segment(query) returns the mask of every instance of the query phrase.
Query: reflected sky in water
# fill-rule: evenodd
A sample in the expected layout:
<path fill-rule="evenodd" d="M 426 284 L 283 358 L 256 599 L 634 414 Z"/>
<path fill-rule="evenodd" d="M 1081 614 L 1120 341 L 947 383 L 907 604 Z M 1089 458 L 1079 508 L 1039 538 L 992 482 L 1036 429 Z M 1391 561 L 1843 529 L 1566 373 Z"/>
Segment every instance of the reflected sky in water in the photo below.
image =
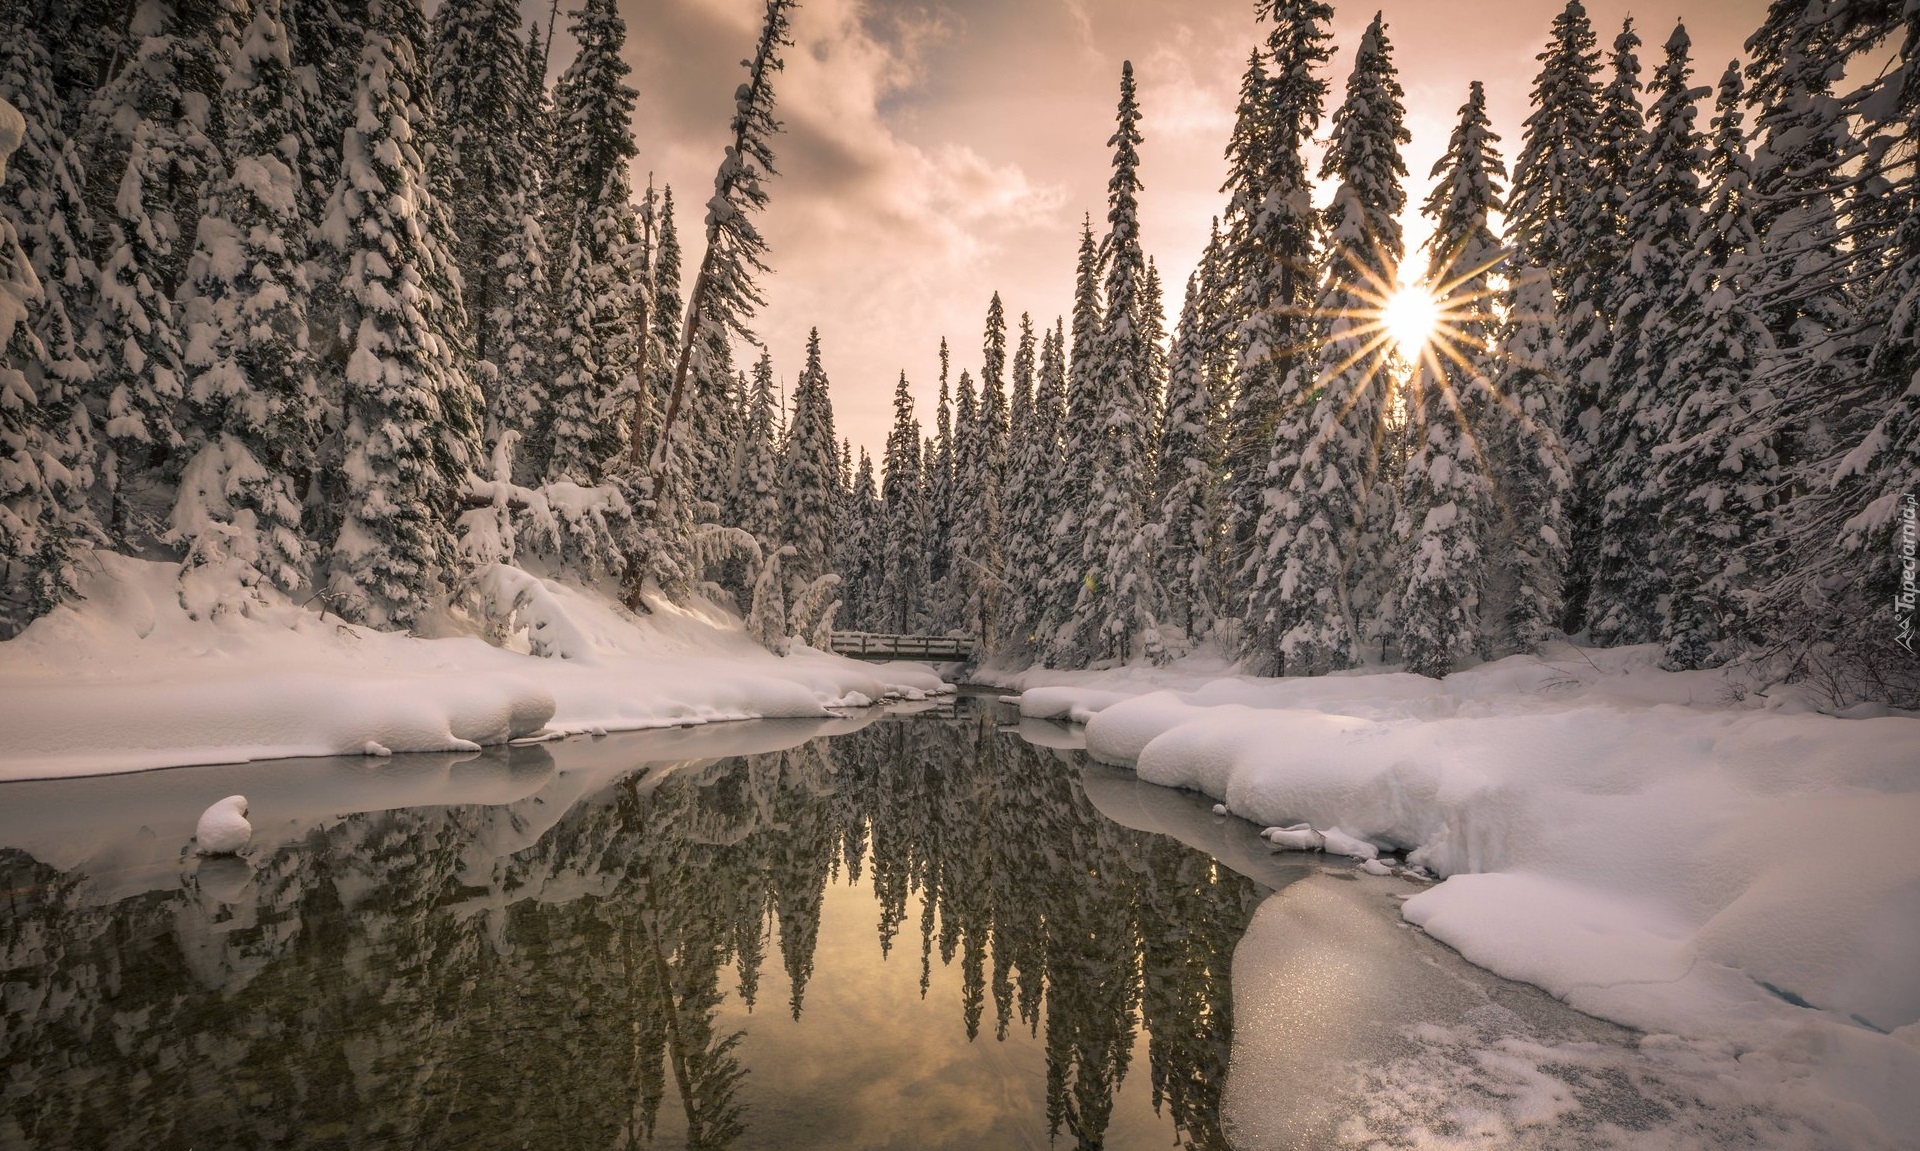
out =
<path fill-rule="evenodd" d="M 1267 889 L 1173 839 L 1107 821 L 1089 801 L 1078 757 L 1005 734 L 963 700 L 959 707 L 820 728 L 743 724 L 733 733 L 612 739 L 481 755 L 255 765 L 0 787 L 0 1148 L 479 1147 L 1224 1147 L 1219 1102 L 1232 1041 L 1231 954 Z M 200 806 L 236 790 L 249 795 L 257 840 L 248 859 L 197 861 L 180 855 Z"/>

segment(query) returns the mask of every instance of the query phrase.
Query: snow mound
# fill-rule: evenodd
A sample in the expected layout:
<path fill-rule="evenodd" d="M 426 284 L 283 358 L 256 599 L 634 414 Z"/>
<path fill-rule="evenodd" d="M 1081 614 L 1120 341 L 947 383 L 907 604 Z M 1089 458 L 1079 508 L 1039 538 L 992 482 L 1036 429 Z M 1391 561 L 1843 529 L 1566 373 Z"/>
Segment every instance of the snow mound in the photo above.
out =
<path fill-rule="evenodd" d="M 246 817 L 248 806 L 246 798 L 241 795 L 233 795 L 213 803 L 202 813 L 197 822 L 194 838 L 199 855 L 235 855 L 247 846 L 252 836 L 252 828 Z"/>
<path fill-rule="evenodd" d="M 797 645 L 788 658 L 776 658 L 747 637 L 735 618 L 705 604 L 650 603 L 651 615 L 637 616 L 604 596 L 497 564 L 481 573 L 476 601 L 493 645 L 469 634 L 429 639 L 353 626 L 319 610 L 273 596 L 209 618 L 182 605 L 175 565 L 97 552 L 76 604 L 60 607 L 0 647 L 0 731 L 7 733 L 0 778 L 34 778 L 295 756 L 472 750 L 538 735 L 686 725 L 733 719 L 819 717 L 857 695 L 872 700 L 952 691 L 923 665 L 868 666 Z"/>
<path fill-rule="evenodd" d="M 1718 673 L 1660 673 L 1650 646 L 1551 660 L 1516 656 L 1433 682 L 1393 674 L 1302 680 L 1209 679 L 1119 699 L 1097 678 L 1034 692 L 1053 715 L 1088 710 L 1087 749 L 1100 760 L 1134 767 L 1143 781 L 1202 791 L 1263 825 L 1275 847 L 1343 852 L 1365 859 L 1382 847 L 1410 852 L 1409 860 L 1449 879 L 1406 900 L 1404 916 L 1490 971 L 1538 985 L 1584 1011 L 1637 1028 L 1733 1045 L 1775 1062 L 1806 1081 L 1828 1078 L 1823 1059 L 1840 1052 L 1854 1069 L 1828 1085 L 1898 1129 L 1920 1129 L 1920 844 L 1920 723 L 1905 717 L 1843 719 L 1744 702 Z"/>

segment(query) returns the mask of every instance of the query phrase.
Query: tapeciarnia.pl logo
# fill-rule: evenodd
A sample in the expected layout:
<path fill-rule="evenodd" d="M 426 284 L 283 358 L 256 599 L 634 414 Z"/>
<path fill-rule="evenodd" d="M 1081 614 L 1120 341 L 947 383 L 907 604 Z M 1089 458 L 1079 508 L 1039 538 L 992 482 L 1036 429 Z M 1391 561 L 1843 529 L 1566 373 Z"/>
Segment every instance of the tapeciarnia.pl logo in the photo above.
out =
<path fill-rule="evenodd" d="M 1916 586 L 1916 549 L 1920 542 L 1920 508 L 1916 508 L 1916 496 L 1910 493 L 1904 497 L 1902 504 L 1902 523 L 1898 538 L 1898 546 L 1902 570 L 1900 587 L 1894 598 L 1894 607 L 1897 627 L 1896 642 L 1911 654 L 1915 654 L 1914 639 L 1914 617 L 1920 590 Z"/>

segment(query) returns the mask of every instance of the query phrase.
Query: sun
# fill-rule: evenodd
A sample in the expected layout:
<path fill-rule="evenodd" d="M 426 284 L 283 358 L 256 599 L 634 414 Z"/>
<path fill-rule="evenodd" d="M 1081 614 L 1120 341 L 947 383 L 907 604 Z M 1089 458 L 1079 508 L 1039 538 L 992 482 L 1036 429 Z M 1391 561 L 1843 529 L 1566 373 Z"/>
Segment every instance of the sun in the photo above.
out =
<path fill-rule="evenodd" d="M 1434 334 L 1439 316 L 1438 302 L 1426 288 L 1417 284 L 1409 284 L 1401 287 L 1388 297 L 1381 309 L 1381 322 L 1401 354 L 1409 362 L 1417 362 Z"/>

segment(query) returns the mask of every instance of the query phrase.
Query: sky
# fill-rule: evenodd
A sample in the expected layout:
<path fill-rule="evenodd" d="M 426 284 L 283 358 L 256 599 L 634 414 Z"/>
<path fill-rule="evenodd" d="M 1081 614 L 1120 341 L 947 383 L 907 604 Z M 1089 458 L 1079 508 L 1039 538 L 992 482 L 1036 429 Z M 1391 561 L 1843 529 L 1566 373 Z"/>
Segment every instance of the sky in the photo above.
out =
<path fill-rule="evenodd" d="M 1250 0 L 801 0 L 775 99 L 785 130 L 774 142 L 777 170 L 762 223 L 774 272 L 761 283 L 768 303 L 754 326 L 788 388 L 802 366 L 809 328 L 819 327 L 838 431 L 878 457 L 891 422 L 893 385 L 904 368 L 923 424 L 932 428 L 941 337 L 953 346 L 954 370 L 977 370 L 989 297 L 1000 292 L 1014 334 L 1024 311 L 1039 329 L 1067 312 L 1083 213 L 1102 231 L 1121 63 L 1133 61 L 1142 113 L 1140 221 L 1143 243 L 1166 284 L 1170 324 L 1223 199 L 1224 151 L 1248 54 L 1265 37 Z M 1482 79 L 1505 161 L 1516 154 L 1539 54 L 1564 0 L 1388 0 L 1384 4 L 1336 5 L 1327 115 L 1339 104 L 1355 43 L 1378 7 L 1383 9 L 1407 104 L 1410 245 L 1429 232 L 1416 215 L 1471 80 Z M 637 91 L 635 180 L 673 186 L 689 273 L 700 257 L 699 216 L 726 138 L 732 98 L 755 40 L 765 0 L 620 0 Z M 1693 42 L 1696 85 L 1710 89 L 1764 14 L 1766 0 L 1586 0 L 1603 49 L 1631 14 L 1642 39 L 1643 80 L 1650 80 L 1675 21 L 1683 18 Z M 552 66 L 555 76 L 573 54 L 563 2 Z M 548 2 L 522 0 L 530 19 L 546 23 Z"/>

